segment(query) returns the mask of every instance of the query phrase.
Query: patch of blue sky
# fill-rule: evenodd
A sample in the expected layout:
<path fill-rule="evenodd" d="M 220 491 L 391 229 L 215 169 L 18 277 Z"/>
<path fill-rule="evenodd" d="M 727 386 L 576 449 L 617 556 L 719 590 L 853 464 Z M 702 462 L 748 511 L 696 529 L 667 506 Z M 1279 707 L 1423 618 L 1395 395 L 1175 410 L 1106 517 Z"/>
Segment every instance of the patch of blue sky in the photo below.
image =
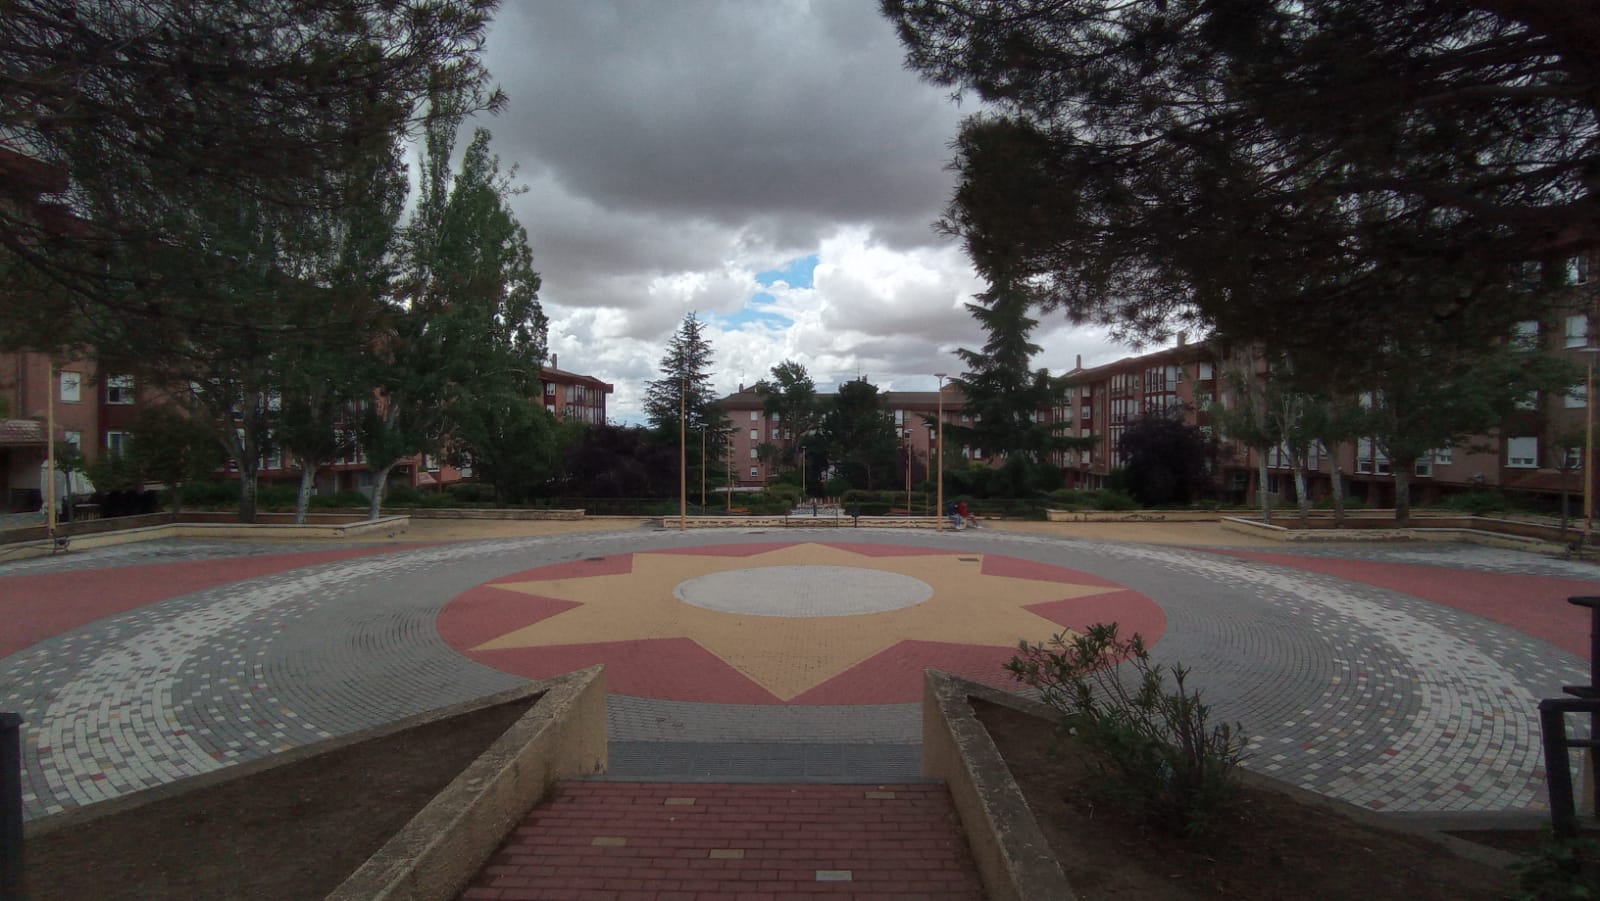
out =
<path fill-rule="evenodd" d="M 818 255 L 814 254 L 791 260 L 781 267 L 757 273 L 755 277 L 757 282 L 768 287 L 780 281 L 786 283 L 791 287 L 808 289 L 813 287 L 814 271 L 819 261 Z"/>

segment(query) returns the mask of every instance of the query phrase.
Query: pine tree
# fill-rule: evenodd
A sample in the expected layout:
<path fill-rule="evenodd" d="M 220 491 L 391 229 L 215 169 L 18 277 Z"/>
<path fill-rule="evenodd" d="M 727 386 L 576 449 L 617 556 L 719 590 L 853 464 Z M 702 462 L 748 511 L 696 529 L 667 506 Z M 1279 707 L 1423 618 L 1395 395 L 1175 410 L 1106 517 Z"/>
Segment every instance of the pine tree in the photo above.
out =
<path fill-rule="evenodd" d="M 693 311 L 685 316 L 660 363 L 662 378 L 648 382 L 645 408 L 649 422 L 658 435 L 676 441 L 681 409 L 687 431 L 696 435 L 703 429 L 713 432 L 724 427 L 724 419 L 712 393 L 711 380 L 712 350 L 703 333 L 703 326 Z"/>
<path fill-rule="evenodd" d="M 1051 376 L 1046 369 L 1031 369 L 1031 359 L 1042 349 L 1029 340 L 1038 323 L 1030 314 L 1031 299 L 1014 278 L 1003 275 L 995 278 L 990 290 L 976 296 L 979 302 L 966 305 L 989 337 L 981 350 L 960 349 L 957 353 L 969 370 L 952 381 L 966 397 L 963 412 L 970 416 L 971 425 L 945 425 L 947 441 L 1031 464 L 1045 462 L 1053 451 L 1092 446 L 1092 438 L 1067 436 L 1061 433 L 1072 423 L 1039 421 L 1038 411 L 1065 404 L 1067 387 L 1063 379 Z"/>

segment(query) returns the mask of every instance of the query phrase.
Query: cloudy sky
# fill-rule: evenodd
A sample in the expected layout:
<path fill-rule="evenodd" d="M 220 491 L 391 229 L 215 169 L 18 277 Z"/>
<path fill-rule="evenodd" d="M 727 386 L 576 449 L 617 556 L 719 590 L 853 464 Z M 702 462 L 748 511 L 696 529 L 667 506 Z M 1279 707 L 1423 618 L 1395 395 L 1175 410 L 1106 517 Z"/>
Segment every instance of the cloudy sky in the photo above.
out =
<path fill-rule="evenodd" d="M 486 61 L 511 102 L 499 116 L 482 120 L 504 165 L 515 163 L 526 192 L 513 199 L 543 276 L 542 303 L 551 320 L 550 343 L 563 369 L 594 375 L 616 385 L 608 410 L 617 421 L 639 422 L 645 382 L 656 377 L 666 343 L 686 312 L 698 311 L 715 352 L 715 385 L 720 392 L 755 382 L 785 358 L 803 362 L 823 391 L 859 374 L 887 390 L 930 390 L 934 372 L 960 372 L 953 349 L 982 345 L 982 335 L 962 305 L 982 289 L 958 244 L 936 234 L 932 225 L 952 190 L 949 146 L 965 110 L 905 70 L 896 36 L 870 0 L 678 0 L 669 4 L 644 0 L 505 0 L 490 34 Z M 1128 354 L 1101 333 L 1050 320 L 1037 337 L 1046 350 L 1035 363 L 1062 372 L 1081 353 L 1089 366 Z"/>

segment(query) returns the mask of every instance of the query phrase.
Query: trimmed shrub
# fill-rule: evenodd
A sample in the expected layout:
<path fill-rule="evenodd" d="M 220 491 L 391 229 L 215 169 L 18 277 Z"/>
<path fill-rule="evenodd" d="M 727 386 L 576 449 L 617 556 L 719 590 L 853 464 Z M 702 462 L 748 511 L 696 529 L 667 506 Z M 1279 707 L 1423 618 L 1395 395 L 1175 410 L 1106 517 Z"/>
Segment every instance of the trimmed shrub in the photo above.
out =
<path fill-rule="evenodd" d="M 1507 512 L 1512 509 L 1512 503 L 1504 496 L 1496 492 L 1482 491 L 1469 491 L 1450 495 L 1444 499 L 1443 506 L 1450 510 L 1478 515 Z"/>
<path fill-rule="evenodd" d="M 310 506 L 314 508 L 353 508 L 366 509 L 370 504 L 369 499 L 359 491 L 351 490 L 346 490 L 324 494 L 313 495 L 310 500 Z"/>

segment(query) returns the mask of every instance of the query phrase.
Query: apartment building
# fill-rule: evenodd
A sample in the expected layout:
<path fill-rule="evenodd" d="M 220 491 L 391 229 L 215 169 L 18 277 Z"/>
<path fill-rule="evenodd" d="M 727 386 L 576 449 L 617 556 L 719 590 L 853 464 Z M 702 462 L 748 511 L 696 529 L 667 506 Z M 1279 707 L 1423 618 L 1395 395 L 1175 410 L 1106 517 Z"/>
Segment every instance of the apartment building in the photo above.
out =
<path fill-rule="evenodd" d="M 760 487 L 777 474 L 759 451 L 763 444 L 783 445 L 798 437 L 777 417 L 764 413 L 765 395 L 741 384 L 736 392 L 717 401 L 731 427 L 729 446 L 736 487 Z M 937 421 L 941 404 L 939 391 L 886 391 L 879 394 L 902 443 L 902 460 L 907 462 L 911 484 L 919 484 L 929 477 L 932 451 L 936 444 L 936 429 L 928 420 Z M 943 387 L 943 413 L 946 424 L 970 423 L 970 417 L 963 412 L 964 396 L 954 386 Z M 965 459 L 983 459 L 983 452 L 968 448 L 948 447 L 952 465 L 958 453 Z M 832 393 L 818 393 L 818 399 L 825 402 Z M 808 474 L 808 481 L 813 481 L 818 474 Z"/>
<path fill-rule="evenodd" d="M 540 391 L 546 411 L 564 420 L 572 419 L 591 424 L 605 424 L 607 396 L 614 392 L 614 386 L 595 377 L 570 372 L 558 368 L 558 356 L 552 353 L 549 365 L 542 368 L 539 375 Z"/>
<path fill-rule="evenodd" d="M 1588 407 L 1584 385 L 1569 392 L 1529 397 L 1494 431 L 1400 464 L 1387 458 L 1374 440 L 1366 436 L 1336 448 L 1315 447 L 1307 460 L 1307 493 L 1314 501 L 1330 495 L 1336 466 L 1344 478 L 1347 494 L 1375 507 L 1394 504 L 1394 467 L 1409 467 L 1413 503 L 1431 503 L 1450 493 L 1486 488 L 1554 500 L 1565 490 L 1574 498 L 1582 496 L 1583 436 Z M 1069 487 L 1104 488 L 1111 469 L 1121 463 L 1115 448 L 1129 421 L 1148 413 L 1170 412 L 1210 433 L 1213 426 L 1206 411 L 1216 399 L 1226 405 L 1232 401 L 1224 374 L 1249 365 L 1242 358 L 1221 359 L 1207 343 L 1188 344 L 1180 339 L 1180 346 L 1087 369 L 1079 365 L 1066 374 L 1073 384 L 1070 402 L 1050 411 L 1051 421 L 1070 423 L 1065 434 L 1097 436 L 1094 450 L 1058 454 Z M 1586 264 L 1574 265 L 1571 301 L 1560 315 L 1547 321 L 1529 320 L 1519 323 L 1512 339 L 1568 357 L 1578 368 L 1586 368 L 1600 355 L 1593 331 L 1597 311 Z M 1218 483 L 1228 501 L 1257 503 L 1259 453 L 1234 441 L 1223 440 Z M 1285 504 L 1295 501 L 1293 467 L 1283 448 L 1267 452 L 1267 491 Z"/>

